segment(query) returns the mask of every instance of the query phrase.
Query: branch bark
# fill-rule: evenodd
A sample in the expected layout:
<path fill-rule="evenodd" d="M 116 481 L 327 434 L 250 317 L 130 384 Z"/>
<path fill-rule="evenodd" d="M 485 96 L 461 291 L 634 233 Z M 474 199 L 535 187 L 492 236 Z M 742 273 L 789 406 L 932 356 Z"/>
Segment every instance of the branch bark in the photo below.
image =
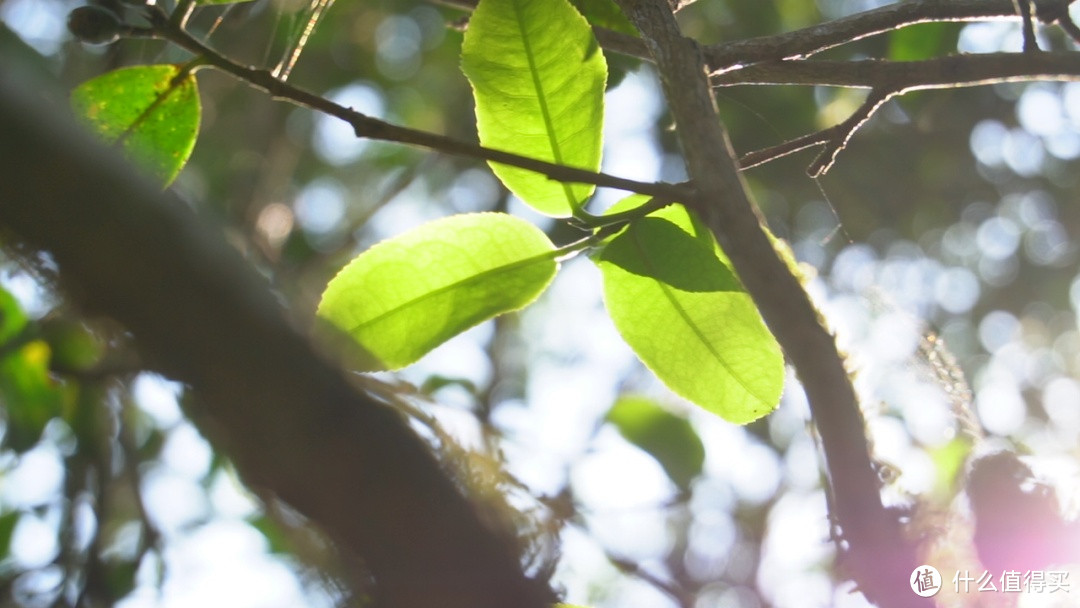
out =
<path fill-rule="evenodd" d="M 157 6 L 149 8 L 153 24 L 144 35 L 153 38 L 163 38 L 193 54 L 198 62 L 215 68 L 278 99 L 337 118 L 350 125 L 357 137 L 415 146 L 447 154 L 491 162 L 495 162 L 530 170 L 561 182 L 590 184 L 653 196 L 669 201 L 679 200 L 683 194 L 679 187 L 668 184 L 641 182 L 528 157 L 459 140 L 443 135 L 394 124 L 372 117 L 290 84 L 269 71 L 240 64 L 215 51 L 188 33 L 180 22 L 174 22 Z"/>
<path fill-rule="evenodd" d="M 787 33 L 713 45 L 705 48 L 704 54 L 712 74 L 760 62 L 787 59 L 800 59 L 843 44 L 919 23 L 1020 18 L 1013 0 L 915 0 L 908 2 L 900 2 Z M 1074 0 L 1039 0 L 1036 4 L 1036 16 L 1043 22 L 1056 22 Z"/>
<path fill-rule="evenodd" d="M 380 604 L 404 608 L 447 606 L 458 608 L 542 607 L 549 601 L 549 591 L 523 576 L 511 545 L 487 527 L 398 413 L 350 385 L 342 373 L 322 359 L 290 323 L 263 281 L 217 233 L 200 224 L 184 203 L 135 176 L 128 166 L 58 111 L 31 95 L 35 87 L 3 75 L 0 88 L 0 227 L 31 245 L 50 252 L 67 287 L 89 311 L 110 315 L 127 325 L 152 367 L 191 386 L 198 401 L 187 412 L 221 451 L 231 457 L 247 483 L 269 490 L 324 528 L 346 550 L 361 555 L 375 579 Z"/>
<path fill-rule="evenodd" d="M 719 241 L 802 380 L 823 445 L 832 493 L 833 515 L 839 525 L 846 548 L 840 563 L 872 602 L 891 607 L 929 605 L 911 592 L 906 580 L 917 564 L 913 548 L 904 540 L 897 519 L 882 506 L 877 478 L 871 465 L 863 418 L 851 383 L 832 336 L 825 330 L 809 297 L 778 256 L 762 229 L 762 222 L 742 180 L 726 132 L 718 119 L 702 51 L 695 42 L 682 36 L 671 10 L 664 0 L 616 0 L 640 31 L 657 65 L 670 110 L 676 123 L 688 170 L 698 194 L 693 203 Z"/>
<path fill-rule="evenodd" d="M 967 87 L 1009 82 L 1044 80 L 1080 81 L 1080 54 L 1060 52 L 1024 53 L 993 53 L 973 55 L 955 55 L 919 61 L 894 61 L 875 59 L 852 61 L 834 61 L 820 60 L 804 61 L 788 60 L 759 63 L 740 70 L 712 76 L 713 86 L 752 85 L 796 85 L 886 89 L 902 93 L 918 90 Z"/>

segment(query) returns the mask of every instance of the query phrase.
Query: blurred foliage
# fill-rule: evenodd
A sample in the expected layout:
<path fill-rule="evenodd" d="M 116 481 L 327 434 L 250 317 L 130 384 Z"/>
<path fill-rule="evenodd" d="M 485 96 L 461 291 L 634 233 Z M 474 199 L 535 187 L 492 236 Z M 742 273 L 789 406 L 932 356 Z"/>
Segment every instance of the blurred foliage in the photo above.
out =
<path fill-rule="evenodd" d="M 660 464 L 671 480 L 682 491 L 688 491 L 693 480 L 701 474 L 704 462 L 705 449 L 695 429 L 685 418 L 672 414 L 649 398 L 629 395 L 620 398 L 607 414 L 607 420 L 613 423 L 626 440 L 653 456 Z"/>
<path fill-rule="evenodd" d="M 745 172 L 771 229 L 818 273 L 810 287 L 852 360 L 887 489 L 896 503 L 946 511 L 957 496 L 967 457 L 989 446 L 1014 446 L 1074 474 L 1080 450 L 1080 334 L 1075 326 L 1080 289 L 1076 276 L 1080 222 L 1080 87 L 1042 82 L 926 92 L 892 101 L 857 134 L 828 175 L 813 181 L 803 173 L 815 152 L 797 154 Z M 538 303 L 536 312 L 481 326 L 459 351 L 404 373 L 447 405 L 417 401 L 483 462 L 508 467 L 524 489 L 507 500 L 553 528 L 565 551 L 551 575 L 577 605 L 620 606 L 630 598 L 656 606 L 804 606 L 856 601 L 835 585 L 817 454 L 794 382 L 777 412 L 745 429 L 679 416 L 653 404 L 674 398 L 607 344 L 596 301 L 569 277 Z M 280 506 L 255 506 L 223 457 L 204 457 L 189 424 L 169 408 L 192 397 L 144 373 L 123 330 L 73 311 L 54 290 L 50 264 L 6 241 L 0 268 L 0 399 L 4 412 L 0 480 L 0 605 L 135 605 L 184 571 L 176 566 L 178 546 L 221 521 L 235 521 L 258 537 L 271 565 L 287 567 L 312 605 L 362 605 L 365 582 L 301 518 Z M 354 141 L 323 118 L 281 103 L 222 74 L 199 73 L 203 118 L 192 159 L 173 186 L 205 217 L 218 222 L 301 320 L 313 317 L 318 295 L 345 261 L 377 240 L 450 212 L 523 211 L 479 163 L 390 144 Z M 420 0 L 336 1 L 305 47 L 289 81 L 393 122 L 476 141 L 471 93 L 459 65 L 464 11 Z M 40 86 L 43 100 L 65 108 L 67 91 L 97 75 L 122 66 L 184 62 L 187 55 L 156 40 L 123 39 L 106 47 L 84 47 L 61 33 L 35 34 L 17 15 L 71 9 L 74 3 L 8 0 L 0 5 L 0 61 L 29 82 L 60 81 L 65 91 Z M 842 121 L 860 94 L 817 87 L 734 87 L 717 90 L 720 113 L 740 154 Z M 698 0 L 678 14 L 686 34 L 707 43 L 791 31 L 874 4 L 833 0 Z M 243 62 L 272 69 L 287 47 L 290 15 L 304 16 L 304 3 L 257 1 L 198 8 L 190 28 L 220 52 Z M 827 58 L 886 57 L 907 60 L 973 50 L 974 38 L 1008 49 L 1018 30 L 1007 24 L 927 24 L 831 50 Z M 670 118 L 660 109 L 641 134 L 664 180 L 684 179 Z M 612 92 L 626 86 L 656 96 L 651 67 L 613 57 Z M 934 328 L 958 361 L 942 375 L 940 362 L 920 361 L 915 344 Z M 530 217 L 559 245 L 581 233 Z M 950 403 L 957 379 L 966 377 L 974 398 Z M 118 0 L 93 2 L 135 20 L 134 8 Z M 588 469 L 606 454 L 631 471 L 611 466 L 590 477 Z M 961 416 L 978 418 L 981 436 L 965 436 Z M 1044 37 L 1052 48 L 1070 48 L 1064 38 L 1048 29 Z M 63 473 L 50 483 L 42 460 L 59 465 Z M 646 498 L 612 506 L 610 494 Z M 650 98 L 621 115 L 644 113 Z"/>

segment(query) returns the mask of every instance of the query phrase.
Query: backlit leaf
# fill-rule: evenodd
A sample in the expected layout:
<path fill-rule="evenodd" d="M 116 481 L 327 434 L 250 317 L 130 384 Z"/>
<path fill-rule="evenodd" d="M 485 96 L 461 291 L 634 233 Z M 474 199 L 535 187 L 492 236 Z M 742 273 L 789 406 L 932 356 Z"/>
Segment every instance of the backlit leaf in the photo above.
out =
<path fill-rule="evenodd" d="M 748 423 L 772 411 L 777 405 L 783 387 L 784 365 L 781 350 L 761 318 L 758 310 L 699 219 L 682 205 L 671 205 L 633 223 L 607 243 L 596 258 L 603 275 L 605 304 L 618 330 L 637 355 L 674 392 L 733 423 Z"/>
<path fill-rule="evenodd" d="M 413 362 L 449 338 L 485 320 L 528 305 L 548 286 L 557 269 L 556 250 L 546 236 L 532 224 L 505 214 L 483 213 L 454 216 L 431 222 L 370 248 L 348 264 L 326 287 L 317 314 L 356 341 L 363 350 L 358 363 L 364 369 L 397 369 Z"/>
<path fill-rule="evenodd" d="M 480 0 L 469 22 L 462 49 L 462 69 L 472 85 L 476 101 L 477 127 L 481 145 L 593 171 L 600 168 L 604 95 L 607 67 L 588 22 L 565 0 Z M 492 163 L 492 169 L 509 190 L 538 211 L 553 216 L 567 217 L 593 193 L 593 185 L 563 184 L 538 173 Z"/>
<path fill-rule="evenodd" d="M 705 455 L 704 445 L 693 426 L 684 418 L 675 415 L 648 398 L 640 396 L 624 396 L 617 401 L 607 415 L 607 420 L 611 422 L 625 439 L 649 454 L 657 460 L 672 481 L 682 490 L 688 489 L 692 480 L 702 473 Z"/>
<path fill-rule="evenodd" d="M 81 117 L 107 142 L 121 144 L 127 157 L 166 185 L 173 181 L 189 158 L 197 137 L 200 119 L 200 105 L 195 77 L 175 65 L 145 65 L 114 70 L 82 84 L 72 92 L 72 104 L 76 114 Z"/>

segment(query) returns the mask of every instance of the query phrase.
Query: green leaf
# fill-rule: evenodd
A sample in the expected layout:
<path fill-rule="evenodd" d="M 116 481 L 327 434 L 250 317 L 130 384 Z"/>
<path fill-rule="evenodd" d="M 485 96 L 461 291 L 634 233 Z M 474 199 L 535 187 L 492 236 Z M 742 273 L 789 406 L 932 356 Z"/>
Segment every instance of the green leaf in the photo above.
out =
<path fill-rule="evenodd" d="M 328 284 L 319 306 L 318 315 L 355 340 L 363 350 L 358 363 L 364 369 L 397 369 L 413 362 L 449 338 L 496 315 L 521 308 L 534 301 L 547 286 L 557 270 L 557 251 L 545 235 L 532 224 L 502 213 L 479 213 L 453 216 L 432 222 L 376 245 L 353 260 Z"/>
<path fill-rule="evenodd" d="M 687 490 L 692 482 L 702 471 L 705 455 L 704 445 L 693 426 L 684 418 L 675 415 L 648 398 L 639 396 L 624 396 L 617 401 L 607 415 L 607 420 L 611 422 L 625 439 L 649 454 L 658 461 L 670 479 L 682 490 Z"/>
<path fill-rule="evenodd" d="M 480 0 L 469 22 L 462 49 L 462 69 L 472 85 L 476 102 L 477 127 L 481 145 L 592 171 L 599 170 L 601 160 L 604 88 L 608 69 L 588 22 L 565 0 Z M 558 217 L 571 216 L 591 194 L 595 187 L 585 184 L 562 184 L 537 173 L 493 163 L 491 168 L 508 189 L 539 212 Z"/>
<path fill-rule="evenodd" d="M 783 387 L 784 365 L 781 350 L 762 320 L 756 308 L 707 229 L 697 217 L 681 205 L 672 205 L 634 222 L 606 244 L 595 259 L 603 274 L 605 304 L 618 330 L 637 355 L 674 392 L 729 421 L 742 424 L 759 418 L 775 409 Z"/>
<path fill-rule="evenodd" d="M 637 30 L 613 0 L 570 0 L 574 6 L 587 20 L 591 25 L 634 36 L 638 35 Z"/>
<path fill-rule="evenodd" d="M 128 158 L 147 171 L 166 186 L 174 180 L 190 156 L 197 137 L 200 118 L 200 106 L 195 76 L 175 65 L 149 65 L 123 68 L 102 75 L 80 85 L 72 92 L 72 105 L 76 114 L 81 117 L 107 142 L 121 144 Z"/>

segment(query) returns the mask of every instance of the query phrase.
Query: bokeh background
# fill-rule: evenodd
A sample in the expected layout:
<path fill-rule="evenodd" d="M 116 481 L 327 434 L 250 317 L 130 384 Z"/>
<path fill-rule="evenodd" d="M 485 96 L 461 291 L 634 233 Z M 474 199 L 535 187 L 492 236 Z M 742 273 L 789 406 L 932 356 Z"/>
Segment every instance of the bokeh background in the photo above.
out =
<path fill-rule="evenodd" d="M 813 152 L 793 155 L 745 173 L 772 231 L 788 241 L 813 278 L 807 285 L 848 355 L 890 504 L 919 507 L 926 535 L 936 534 L 935 520 L 964 521 L 963 469 L 970 456 L 1001 448 L 1018 450 L 1075 513 L 1080 475 L 1080 274 L 1080 83 L 1044 82 L 922 92 L 891 101 L 864 127 L 825 177 L 805 176 Z M 674 397 L 634 358 L 603 311 L 598 269 L 583 255 L 565 262 L 551 289 L 528 310 L 479 325 L 388 380 L 413 393 L 425 433 L 435 423 L 456 440 L 455 457 L 468 470 L 506 469 L 493 485 L 524 513 L 530 569 L 564 591 L 567 602 L 598 607 L 760 607 L 863 606 L 864 599 L 836 580 L 818 449 L 799 382 L 791 373 L 778 411 L 744 428 L 728 424 Z M 0 464 L 0 605 L 20 606 L 116 605 L 125 608 L 204 605 L 247 607 L 354 605 L 355 594 L 327 542 L 282 504 L 260 504 L 182 414 L 183 387 L 140 369 L 120 329 L 101 319 L 84 319 L 51 285 L 48 263 L 5 243 L 0 275 L 5 323 L 22 316 L 45 337 L 17 345 L 0 325 L 0 401 L 7 410 Z M 359 250 L 424 222 L 454 213 L 501 210 L 532 220 L 560 244 L 580 236 L 574 229 L 537 215 L 507 193 L 483 164 L 392 144 L 357 141 L 348 126 L 272 99 L 209 69 L 199 73 L 204 118 L 194 156 L 174 186 L 204 218 L 221 226 L 301 321 L 310 320 L 325 282 Z M 438 3 L 412 0 L 344 0 L 333 4 L 304 49 L 289 81 L 376 117 L 468 140 L 476 139 L 469 87 L 458 66 L 464 12 Z M 0 52 L 10 64 L 56 86 L 47 93 L 62 107 L 66 90 L 93 76 L 126 64 L 183 62 L 185 54 L 158 41 L 130 40 L 93 48 L 72 39 L 64 25 L 72 0 L 0 0 Z M 651 66 L 611 54 L 603 171 L 640 180 L 679 181 L 686 178 L 671 125 Z M 740 153 L 841 122 L 858 106 L 865 92 L 817 87 L 730 87 L 717 90 L 721 114 Z M 709 43 L 782 32 L 886 4 L 867 0 L 700 0 L 679 14 L 687 34 Z M 277 64 L 311 7 L 304 0 L 257 0 L 197 10 L 191 28 L 224 54 L 255 66 Z M 1020 50 L 1018 22 L 920 25 L 830 51 L 829 57 L 917 59 L 946 54 Z M 631 400 L 663 430 L 636 435 L 608 411 Z M 953 567 L 977 569 L 962 536 L 943 550 Z M 1043 48 L 1072 49 L 1059 31 L 1039 30 Z M 593 205 L 600 210 L 626 194 L 601 190 Z M 118 0 L 97 2 L 132 19 L 136 13 Z M 1044 605 L 1046 597 L 1023 597 L 1023 605 Z"/>

